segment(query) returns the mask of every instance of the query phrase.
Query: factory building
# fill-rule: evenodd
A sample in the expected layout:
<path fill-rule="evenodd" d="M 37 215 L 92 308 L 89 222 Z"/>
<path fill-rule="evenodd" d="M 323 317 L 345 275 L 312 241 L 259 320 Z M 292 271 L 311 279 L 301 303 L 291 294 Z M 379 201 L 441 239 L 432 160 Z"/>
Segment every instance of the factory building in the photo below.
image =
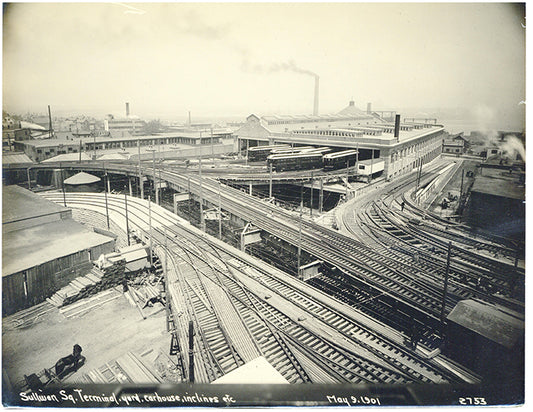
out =
<path fill-rule="evenodd" d="M 113 238 L 92 232 L 73 220 L 71 210 L 44 199 L 30 191 L 17 186 L 3 186 L 2 263 L 2 299 L 4 316 L 43 301 L 81 274 L 89 272 L 92 266 L 91 261 L 98 259 L 101 254 L 109 253 L 114 250 L 115 242 Z"/>
<path fill-rule="evenodd" d="M 253 146 L 281 144 L 326 146 L 341 149 L 359 149 L 359 159 L 381 158 L 385 165 L 385 176 L 390 179 L 408 173 L 419 166 L 432 160 L 442 153 L 442 144 L 445 134 L 444 127 L 437 124 L 435 119 L 419 119 L 411 118 L 400 121 L 400 117 L 394 112 L 374 112 L 369 105 L 366 111 L 359 110 L 352 100 L 348 106 L 337 114 L 304 116 L 269 116 L 259 117 L 253 114 L 247 117 L 245 124 L 234 132 L 237 142 L 237 149 L 241 151 Z M 395 122 L 389 121 L 394 116 Z"/>
<path fill-rule="evenodd" d="M 227 137 L 227 132 L 218 133 L 214 132 L 212 134 L 199 131 L 191 131 L 187 132 L 166 133 L 150 136 L 132 136 L 120 138 L 106 137 L 95 137 L 75 139 L 54 139 L 32 140 L 15 142 L 15 149 L 24 153 L 35 162 L 39 162 L 62 154 L 79 153 L 80 150 L 89 154 L 93 153 L 96 150 L 119 149 L 133 148 L 149 146 L 176 144 L 196 145 L 209 144 L 219 144 L 222 137 Z"/>

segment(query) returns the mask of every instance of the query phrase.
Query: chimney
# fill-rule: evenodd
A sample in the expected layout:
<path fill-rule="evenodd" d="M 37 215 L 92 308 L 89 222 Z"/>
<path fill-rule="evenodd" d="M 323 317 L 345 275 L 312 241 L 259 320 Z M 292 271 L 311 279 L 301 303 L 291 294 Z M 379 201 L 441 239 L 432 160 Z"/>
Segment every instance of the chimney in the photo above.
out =
<path fill-rule="evenodd" d="M 192 112 L 188 111 L 188 124 L 190 127 L 191 123 L 191 113 Z"/>
<path fill-rule="evenodd" d="M 355 106 L 355 104 L 354 100 L 352 100 L 349 102 L 349 106 Z"/>
<path fill-rule="evenodd" d="M 394 136 L 399 141 L 400 123 L 400 114 L 396 114 L 395 119 Z"/>
<path fill-rule="evenodd" d="M 368 104 L 367 102 L 367 114 L 371 114 L 372 112 L 371 105 L 370 101 Z"/>
<path fill-rule="evenodd" d="M 129 102 L 126 102 L 126 117 L 129 117 L 130 113 L 129 106 Z"/>
<path fill-rule="evenodd" d="M 318 115 L 319 97 L 319 77 L 317 76 L 315 76 L 315 85 L 314 98 L 314 102 L 313 115 Z"/>

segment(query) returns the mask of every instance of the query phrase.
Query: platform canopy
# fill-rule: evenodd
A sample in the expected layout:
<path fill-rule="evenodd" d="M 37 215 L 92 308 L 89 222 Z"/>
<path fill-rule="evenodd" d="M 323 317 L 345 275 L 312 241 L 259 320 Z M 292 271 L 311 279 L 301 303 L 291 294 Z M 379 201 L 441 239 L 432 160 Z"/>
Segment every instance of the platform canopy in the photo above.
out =
<path fill-rule="evenodd" d="M 81 172 L 69 178 L 65 179 L 64 183 L 70 185 L 84 185 L 91 184 L 97 182 L 101 180 L 99 177 L 89 174 L 85 172 Z"/>

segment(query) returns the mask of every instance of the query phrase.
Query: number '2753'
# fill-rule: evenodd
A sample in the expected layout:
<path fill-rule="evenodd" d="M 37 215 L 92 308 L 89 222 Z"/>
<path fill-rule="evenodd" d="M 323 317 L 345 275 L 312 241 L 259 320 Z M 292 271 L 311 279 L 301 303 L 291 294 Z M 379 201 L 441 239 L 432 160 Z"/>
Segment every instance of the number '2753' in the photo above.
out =
<path fill-rule="evenodd" d="M 460 397 L 458 402 L 462 405 L 487 405 L 487 403 L 484 397 Z"/>

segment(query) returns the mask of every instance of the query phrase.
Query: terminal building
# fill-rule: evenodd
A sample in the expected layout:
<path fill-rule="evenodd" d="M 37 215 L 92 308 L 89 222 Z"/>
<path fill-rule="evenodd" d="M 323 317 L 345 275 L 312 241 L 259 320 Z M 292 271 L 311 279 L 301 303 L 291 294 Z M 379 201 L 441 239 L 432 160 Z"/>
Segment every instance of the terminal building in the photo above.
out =
<path fill-rule="evenodd" d="M 280 116 L 267 116 L 259 117 L 253 114 L 247 117 L 245 124 L 234 132 L 239 151 L 253 146 L 281 144 L 326 146 L 341 149 L 358 149 L 360 160 L 379 158 L 384 161 L 385 167 L 384 172 L 386 177 L 390 179 L 407 173 L 441 154 L 443 140 L 446 134 L 443 126 L 437 124 L 436 119 L 425 119 L 407 118 L 401 120 L 395 112 L 374 112 L 368 104 L 367 111 L 359 110 L 352 100 L 348 106 L 337 114 L 324 115 Z"/>

